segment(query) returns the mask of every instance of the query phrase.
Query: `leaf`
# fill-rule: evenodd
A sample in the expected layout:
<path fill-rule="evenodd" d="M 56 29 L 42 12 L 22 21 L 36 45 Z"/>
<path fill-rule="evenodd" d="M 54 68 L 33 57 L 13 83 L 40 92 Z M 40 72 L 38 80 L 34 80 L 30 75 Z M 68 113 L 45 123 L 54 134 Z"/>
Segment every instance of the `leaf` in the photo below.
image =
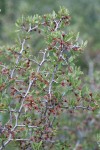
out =
<path fill-rule="evenodd" d="M 53 18 L 54 19 L 55 19 L 57 15 L 56 14 L 54 10 L 52 14 Z"/>
<path fill-rule="evenodd" d="M 19 27 L 19 25 L 16 21 L 15 26 L 18 27 Z"/>
<path fill-rule="evenodd" d="M 84 47 L 88 46 L 87 45 L 88 41 L 86 41 L 83 43 Z"/>

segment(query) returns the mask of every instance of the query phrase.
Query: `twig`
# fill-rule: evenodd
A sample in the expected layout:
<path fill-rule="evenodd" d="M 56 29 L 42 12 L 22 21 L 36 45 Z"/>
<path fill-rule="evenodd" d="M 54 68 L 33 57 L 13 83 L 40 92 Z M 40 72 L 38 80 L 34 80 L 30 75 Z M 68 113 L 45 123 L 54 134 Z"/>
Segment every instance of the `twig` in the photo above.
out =
<path fill-rule="evenodd" d="M 10 78 L 11 77 L 12 78 L 16 68 L 16 66 L 19 62 L 22 56 L 22 53 L 24 50 L 25 39 L 23 39 L 23 41 L 21 45 L 21 47 L 20 56 L 19 54 L 16 60 L 16 64 L 15 67 L 11 72 Z"/>

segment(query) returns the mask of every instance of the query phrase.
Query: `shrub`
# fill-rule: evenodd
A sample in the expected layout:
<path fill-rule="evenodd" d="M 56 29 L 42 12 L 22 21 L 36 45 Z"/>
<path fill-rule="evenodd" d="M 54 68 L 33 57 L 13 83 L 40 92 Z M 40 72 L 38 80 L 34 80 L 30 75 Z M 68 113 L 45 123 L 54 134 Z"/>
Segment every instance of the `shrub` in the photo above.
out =
<path fill-rule="evenodd" d="M 36 15 L 29 17 L 19 19 L 16 23 L 18 35 L 15 45 L 8 48 L 3 47 L 0 51 L 1 55 L 0 70 L 1 73 L 0 78 L 0 110 L 2 113 L 0 116 L 3 118 L 0 126 L 0 130 L 1 138 L 0 137 L 1 145 L 0 150 L 8 146 L 14 145 L 22 149 L 33 149 L 37 150 L 42 149 L 50 149 L 50 147 L 62 148 L 65 143 L 61 144 L 59 137 L 57 135 L 59 128 L 60 117 L 62 114 L 67 115 L 66 113 L 74 113 L 75 110 L 77 110 L 81 113 L 84 111 L 96 111 L 98 107 L 96 96 L 91 93 L 88 88 L 83 85 L 81 81 L 81 75 L 83 74 L 79 67 L 76 66 L 75 63 L 79 55 L 83 50 L 85 43 L 78 43 L 78 36 L 79 35 L 65 29 L 70 24 L 70 16 L 68 11 L 63 7 L 61 7 L 57 14 L 54 10 L 52 14 L 47 14 L 42 16 Z M 37 37 L 38 35 L 43 41 L 43 46 L 41 46 L 41 49 L 35 52 L 31 45 L 33 36 Z M 71 143 L 65 146 L 71 146 Z M 39 44 L 39 40 L 38 42 L 35 44 Z M 36 53 L 36 56 L 33 55 Z"/>

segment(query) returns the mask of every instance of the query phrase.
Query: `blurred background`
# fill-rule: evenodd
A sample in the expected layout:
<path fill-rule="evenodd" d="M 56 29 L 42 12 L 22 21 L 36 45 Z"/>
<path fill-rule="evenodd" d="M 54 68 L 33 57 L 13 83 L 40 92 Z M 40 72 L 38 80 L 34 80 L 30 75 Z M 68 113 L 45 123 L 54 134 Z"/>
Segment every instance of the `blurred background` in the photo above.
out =
<path fill-rule="evenodd" d="M 23 16 L 32 16 L 35 14 L 42 14 L 51 13 L 53 10 L 58 11 L 60 6 L 64 6 L 69 10 L 71 17 L 71 21 L 69 29 L 70 30 L 76 33 L 79 32 L 80 34 L 80 40 L 86 41 L 87 39 L 88 43 L 87 46 L 77 62 L 77 65 L 79 65 L 86 76 L 87 77 L 83 78 L 85 84 L 87 84 L 91 90 L 92 91 L 98 93 L 99 93 L 100 87 L 100 54 L 100 0 L 47 0 L 0 0 L 0 47 L 4 45 L 6 46 L 9 45 L 13 45 L 16 38 L 17 38 L 15 30 L 16 30 L 15 23 L 17 19 Z M 63 137 L 65 140 L 67 135 L 67 139 L 73 142 L 73 141 L 77 143 L 77 142 L 79 138 L 82 144 L 83 144 L 84 150 L 99 150 L 98 145 L 97 147 L 96 139 L 95 137 L 99 130 L 98 130 L 100 126 L 98 118 L 100 117 L 100 112 L 99 112 L 97 117 L 96 115 L 89 113 L 88 115 L 84 113 L 83 117 L 82 115 L 81 115 L 77 112 L 74 116 L 70 115 L 70 114 L 66 116 L 61 117 L 62 123 L 62 125 L 60 126 L 62 130 L 59 134 L 61 138 Z M 35 49 L 36 49 L 40 48 L 42 43 L 37 41 L 39 41 L 39 37 L 35 38 L 35 40 L 33 44 Z M 86 124 L 84 126 L 84 122 L 85 120 Z M 70 128 L 66 127 L 70 125 Z M 61 133 L 63 135 L 62 137 L 61 137 Z M 65 131 L 68 130 L 68 132 Z"/>

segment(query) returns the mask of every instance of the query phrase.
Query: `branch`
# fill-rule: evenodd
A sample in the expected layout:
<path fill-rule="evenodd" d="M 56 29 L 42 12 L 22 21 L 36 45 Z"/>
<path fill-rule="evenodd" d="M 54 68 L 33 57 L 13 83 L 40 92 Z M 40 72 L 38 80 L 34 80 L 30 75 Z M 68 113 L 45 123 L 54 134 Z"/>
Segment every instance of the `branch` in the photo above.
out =
<path fill-rule="evenodd" d="M 19 62 L 22 56 L 22 52 L 24 51 L 25 39 L 23 39 L 23 41 L 21 45 L 21 50 L 19 54 L 21 55 L 18 55 L 17 59 L 16 60 L 16 64 L 14 68 L 11 72 L 10 78 L 11 77 L 12 78 L 16 68 L 16 66 Z"/>

